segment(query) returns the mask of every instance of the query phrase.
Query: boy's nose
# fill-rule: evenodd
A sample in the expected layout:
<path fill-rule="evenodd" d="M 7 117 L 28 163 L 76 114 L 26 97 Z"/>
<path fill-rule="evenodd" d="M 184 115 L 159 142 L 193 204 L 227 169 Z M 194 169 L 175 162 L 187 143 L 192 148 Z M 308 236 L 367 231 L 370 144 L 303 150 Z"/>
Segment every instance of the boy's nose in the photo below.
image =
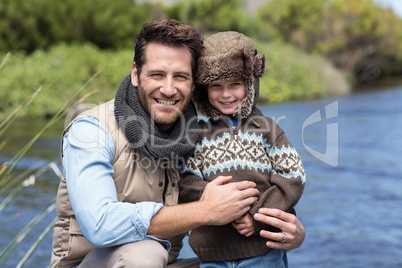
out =
<path fill-rule="evenodd" d="M 230 90 L 228 88 L 224 87 L 222 93 L 222 97 L 227 98 L 231 96 Z"/>

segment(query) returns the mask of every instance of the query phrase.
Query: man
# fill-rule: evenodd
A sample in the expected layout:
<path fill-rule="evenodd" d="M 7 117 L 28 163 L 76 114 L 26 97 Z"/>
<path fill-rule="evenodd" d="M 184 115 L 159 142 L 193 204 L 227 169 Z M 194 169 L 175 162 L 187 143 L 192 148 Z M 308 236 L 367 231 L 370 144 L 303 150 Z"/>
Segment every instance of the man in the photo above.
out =
<path fill-rule="evenodd" d="M 122 81 L 113 100 L 81 114 L 64 131 L 62 150 L 63 175 L 57 195 L 57 212 L 59 218 L 54 227 L 53 248 L 51 267 L 150 267 L 163 267 L 177 259 L 185 232 L 203 225 L 221 225 L 229 223 L 243 215 L 257 199 L 258 193 L 253 182 L 227 183 L 230 178 L 220 177 L 208 184 L 200 201 L 177 205 L 179 172 L 176 167 L 193 152 L 198 128 L 194 106 L 190 101 L 194 78 L 195 65 L 203 47 L 201 36 L 191 27 L 174 20 L 146 23 L 136 39 L 134 63 L 131 74 Z M 287 213 L 278 214 L 261 211 L 261 213 L 275 218 L 259 215 L 261 221 L 279 227 L 284 227 L 288 237 L 286 243 L 272 242 L 270 246 L 291 249 L 299 246 L 304 238 L 304 229 L 294 216 L 290 221 Z M 278 241 L 283 240 L 283 234 L 264 232 L 261 236 Z"/>

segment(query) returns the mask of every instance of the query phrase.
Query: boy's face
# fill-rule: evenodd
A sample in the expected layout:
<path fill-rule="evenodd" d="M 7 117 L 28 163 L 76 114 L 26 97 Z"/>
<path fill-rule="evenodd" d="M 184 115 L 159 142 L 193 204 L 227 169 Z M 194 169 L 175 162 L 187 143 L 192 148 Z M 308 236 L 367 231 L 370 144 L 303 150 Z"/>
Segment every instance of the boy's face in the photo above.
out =
<path fill-rule="evenodd" d="M 245 83 L 241 78 L 236 80 L 230 80 L 223 82 L 209 84 L 207 87 L 208 94 L 208 98 L 211 105 L 221 112 L 222 114 L 227 115 L 233 115 L 238 108 L 241 104 L 242 100 L 246 97 L 245 87 Z"/>

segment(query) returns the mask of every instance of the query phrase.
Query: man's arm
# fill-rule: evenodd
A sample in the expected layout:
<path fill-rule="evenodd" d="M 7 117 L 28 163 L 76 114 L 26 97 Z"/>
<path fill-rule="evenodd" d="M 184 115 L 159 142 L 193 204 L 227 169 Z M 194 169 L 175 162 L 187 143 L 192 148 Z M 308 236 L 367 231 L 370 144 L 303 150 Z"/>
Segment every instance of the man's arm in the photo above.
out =
<path fill-rule="evenodd" d="M 190 203 L 173 206 L 164 207 L 153 217 L 147 234 L 153 236 L 160 238 L 168 238 L 188 231 L 204 225 L 223 225 L 229 223 L 245 214 L 256 200 L 259 193 L 255 188 L 255 183 L 247 181 L 225 184 L 231 180 L 231 177 L 220 176 L 213 181 L 208 183 L 200 200 Z"/>
<path fill-rule="evenodd" d="M 135 204 L 124 202 L 118 202 L 116 190 L 112 175 L 114 171 L 111 163 L 114 156 L 114 144 L 112 138 L 106 128 L 95 118 L 88 116 L 83 116 L 77 119 L 63 139 L 63 170 L 66 180 L 70 201 L 81 230 L 86 239 L 92 244 L 98 247 L 114 246 L 146 239 L 146 235 L 151 219 L 164 205 L 154 202 L 140 202 Z"/>

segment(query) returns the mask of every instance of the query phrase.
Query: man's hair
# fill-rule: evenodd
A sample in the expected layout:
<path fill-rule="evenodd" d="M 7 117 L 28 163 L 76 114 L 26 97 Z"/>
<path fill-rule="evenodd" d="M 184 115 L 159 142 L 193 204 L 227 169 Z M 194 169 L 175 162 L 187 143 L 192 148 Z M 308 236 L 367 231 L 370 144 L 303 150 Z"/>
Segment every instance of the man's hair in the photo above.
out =
<path fill-rule="evenodd" d="M 145 62 L 145 53 L 147 45 L 151 43 L 155 43 L 171 47 L 183 47 L 189 50 L 192 56 L 191 64 L 193 77 L 194 78 L 196 70 L 196 63 L 202 52 L 203 46 L 203 38 L 194 28 L 190 26 L 173 19 L 166 19 L 168 20 L 155 21 L 151 21 L 143 25 L 142 29 L 138 34 L 136 38 L 134 61 L 136 64 L 138 75 L 140 74 L 142 66 Z"/>

